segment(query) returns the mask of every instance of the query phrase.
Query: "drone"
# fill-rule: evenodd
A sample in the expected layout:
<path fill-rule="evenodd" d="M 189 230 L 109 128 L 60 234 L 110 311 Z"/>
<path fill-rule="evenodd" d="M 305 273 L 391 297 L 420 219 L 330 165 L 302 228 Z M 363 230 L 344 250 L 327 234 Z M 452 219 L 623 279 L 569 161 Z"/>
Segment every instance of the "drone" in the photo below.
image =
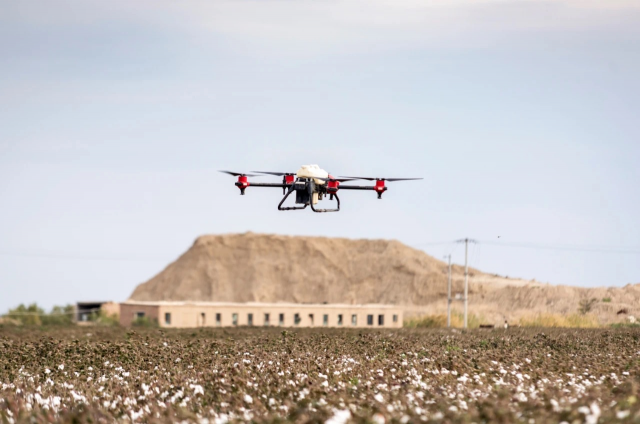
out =
<path fill-rule="evenodd" d="M 278 210 L 285 211 L 306 209 L 309 205 L 313 212 L 340 212 L 340 199 L 338 195 L 338 190 L 371 190 L 377 193 L 378 199 L 382 199 L 382 194 L 388 189 L 384 182 L 415 180 L 419 180 L 423 178 L 387 178 L 365 177 L 334 177 L 317 165 L 304 165 L 296 172 L 284 172 L 250 171 L 254 173 L 242 173 L 223 170 L 219 171 L 238 178 L 234 185 L 240 189 L 240 194 L 244 196 L 247 187 L 262 187 L 281 188 L 284 196 L 278 205 Z M 282 176 L 282 183 L 256 183 L 247 181 L 249 177 L 258 177 L 267 175 Z M 315 206 L 327 195 L 330 201 L 336 200 L 336 208 L 330 209 L 320 209 Z M 341 185 L 341 183 L 354 180 L 362 180 L 375 181 L 375 185 Z M 301 206 L 283 206 L 286 200 L 295 191 L 295 204 Z"/>

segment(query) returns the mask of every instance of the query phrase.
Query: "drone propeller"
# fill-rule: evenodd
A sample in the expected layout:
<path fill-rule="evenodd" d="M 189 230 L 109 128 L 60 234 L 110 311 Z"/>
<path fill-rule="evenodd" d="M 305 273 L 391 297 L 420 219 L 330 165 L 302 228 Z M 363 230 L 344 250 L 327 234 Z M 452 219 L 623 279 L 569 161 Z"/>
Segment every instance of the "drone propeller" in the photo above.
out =
<path fill-rule="evenodd" d="M 386 181 L 390 182 L 397 181 L 418 180 L 422 180 L 424 178 L 384 178 L 364 177 L 342 177 L 340 178 L 359 179 L 373 181 Z"/>
<path fill-rule="evenodd" d="M 225 173 L 234 176 L 242 176 L 242 177 L 246 176 L 250 176 L 255 177 L 260 176 L 262 175 L 247 173 L 240 173 L 224 170 L 219 170 L 219 172 Z"/>
<path fill-rule="evenodd" d="M 296 175 L 296 173 L 275 172 L 264 171 L 253 171 L 251 172 L 256 172 L 258 173 L 271 175 L 278 176 L 289 176 Z"/>
<path fill-rule="evenodd" d="M 291 184 L 296 180 L 293 177 L 297 175 L 296 173 L 274 172 L 268 171 L 251 171 L 253 172 L 257 172 L 263 174 L 278 176 L 282 176 L 283 178 L 282 182 L 283 184 L 284 185 Z M 283 186 L 283 196 L 286 192 L 286 188 Z"/>
<path fill-rule="evenodd" d="M 315 177 L 313 178 L 318 179 L 327 182 L 333 182 L 337 181 L 338 182 L 342 182 L 351 181 L 357 179 L 357 178 L 346 177 L 338 178 L 329 178 L 319 177 Z"/>

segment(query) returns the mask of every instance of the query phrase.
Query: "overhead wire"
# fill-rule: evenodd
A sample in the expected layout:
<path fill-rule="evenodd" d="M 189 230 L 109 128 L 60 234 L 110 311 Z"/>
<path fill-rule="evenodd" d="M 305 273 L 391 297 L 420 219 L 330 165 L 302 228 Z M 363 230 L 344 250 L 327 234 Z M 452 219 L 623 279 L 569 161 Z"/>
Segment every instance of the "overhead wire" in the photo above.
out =
<path fill-rule="evenodd" d="M 53 259 L 89 260 L 106 261 L 166 261 L 168 258 L 152 257 L 137 257 L 134 255 L 117 257 L 84 255 L 49 252 L 16 252 L 0 251 L 0 255 L 4 256 L 27 257 L 33 257 Z"/>
<path fill-rule="evenodd" d="M 476 244 L 483 244 L 491 246 L 522 248 L 544 250 L 566 251 L 571 252 L 602 253 L 625 254 L 640 254 L 640 247 L 590 246 L 583 246 L 551 244 L 543 244 L 528 242 L 508 242 L 484 240 L 478 240 Z M 101 261 L 155 262 L 160 261 L 167 261 L 167 257 L 144 257 L 135 255 L 117 256 L 93 255 L 86 255 L 69 253 L 39 252 L 0 251 L 0 256 L 29 257 L 35 258 Z M 452 254 L 457 250 L 459 243 L 456 241 L 438 241 L 434 242 L 410 243 L 408 244 L 417 248 L 431 246 L 435 246 L 454 245 L 448 254 Z"/>
<path fill-rule="evenodd" d="M 527 248 L 531 249 L 548 250 L 566 251 L 585 252 L 606 253 L 635 254 L 640 254 L 640 247 L 615 247 L 593 246 L 579 246 L 563 245 L 541 244 L 526 242 L 498 242 L 494 241 L 480 240 L 479 243 L 487 245 L 506 247 Z"/>
<path fill-rule="evenodd" d="M 88 312 L 100 311 L 102 308 L 91 308 L 93 309 L 88 309 L 80 311 L 58 312 L 49 312 L 51 313 L 43 312 L 9 312 L 1 315 L 5 317 L 12 316 L 57 316 L 74 315 L 79 312 L 85 313 Z"/>

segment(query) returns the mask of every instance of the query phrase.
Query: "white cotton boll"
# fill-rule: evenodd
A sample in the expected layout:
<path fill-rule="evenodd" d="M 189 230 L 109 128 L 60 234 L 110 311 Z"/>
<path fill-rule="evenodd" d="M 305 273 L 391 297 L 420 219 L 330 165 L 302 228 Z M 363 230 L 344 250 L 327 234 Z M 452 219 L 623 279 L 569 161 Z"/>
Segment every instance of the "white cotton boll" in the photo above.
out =
<path fill-rule="evenodd" d="M 324 380 L 326 381 L 324 381 L 320 384 L 324 387 L 328 387 L 329 383 L 328 385 L 328 381 Z"/>
<path fill-rule="evenodd" d="M 249 404 L 252 404 L 253 402 L 253 400 L 251 396 L 247 394 L 245 394 L 244 399 L 245 402 Z"/>
<path fill-rule="evenodd" d="M 372 419 L 375 424 L 385 424 L 386 420 L 382 414 L 378 413 L 377 413 L 372 416 Z"/>
<path fill-rule="evenodd" d="M 59 371 L 60 370 L 64 370 L 64 364 L 62 364 L 58 366 Z"/>
<path fill-rule="evenodd" d="M 617 411 L 616 414 L 616 418 L 619 419 L 623 419 L 627 418 L 630 414 L 630 411 L 628 410 L 624 411 Z"/>
<path fill-rule="evenodd" d="M 44 372 L 46 373 L 44 374 L 50 374 L 51 372 L 47 367 Z"/>
<path fill-rule="evenodd" d="M 343 409 L 345 410 L 334 410 L 334 415 L 327 420 L 326 419 L 325 424 L 345 424 L 351 417 L 351 411 L 347 409 Z"/>
<path fill-rule="evenodd" d="M 374 399 L 379 402 L 382 403 L 384 402 L 384 396 L 383 398 L 382 394 L 378 393 L 379 394 L 374 395 Z"/>

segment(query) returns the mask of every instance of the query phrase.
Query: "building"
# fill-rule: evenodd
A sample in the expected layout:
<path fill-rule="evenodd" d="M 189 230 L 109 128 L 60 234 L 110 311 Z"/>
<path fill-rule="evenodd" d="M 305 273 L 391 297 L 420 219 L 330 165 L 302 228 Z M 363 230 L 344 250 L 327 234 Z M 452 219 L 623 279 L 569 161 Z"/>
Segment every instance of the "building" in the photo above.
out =
<path fill-rule="evenodd" d="M 80 323 L 92 321 L 98 313 L 108 316 L 118 316 L 120 312 L 120 306 L 118 303 L 107 301 L 86 301 L 84 302 L 77 302 L 75 309 L 75 320 Z"/>
<path fill-rule="evenodd" d="M 160 327 L 175 328 L 207 327 L 260 326 L 302 327 L 320 327 L 387 328 L 401 328 L 403 321 L 402 309 L 396 306 L 372 304 L 363 305 L 329 304 L 265 303 L 184 302 L 154 302 L 128 301 L 120 304 L 120 323 L 124 326 L 130 326 L 136 318 L 146 318 L 156 321 Z"/>

